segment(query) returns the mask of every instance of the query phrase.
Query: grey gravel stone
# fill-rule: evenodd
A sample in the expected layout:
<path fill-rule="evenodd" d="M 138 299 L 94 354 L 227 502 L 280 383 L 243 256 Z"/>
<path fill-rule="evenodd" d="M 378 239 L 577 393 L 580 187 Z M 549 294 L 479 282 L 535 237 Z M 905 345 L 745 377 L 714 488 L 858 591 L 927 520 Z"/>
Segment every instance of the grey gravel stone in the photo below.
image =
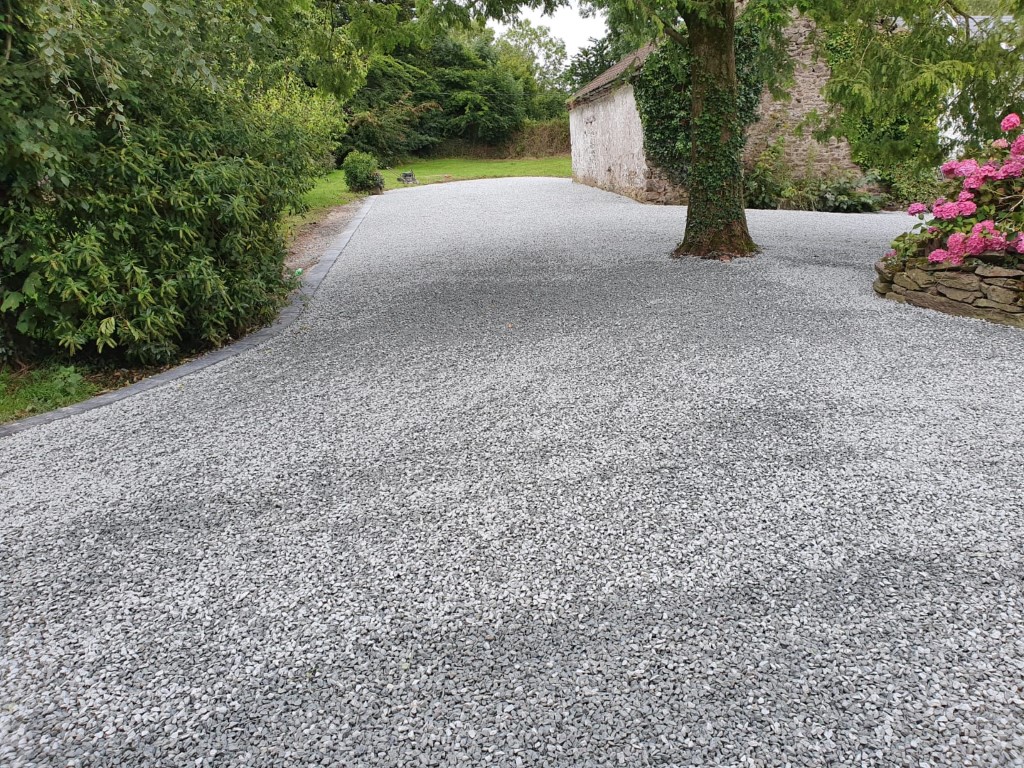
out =
<path fill-rule="evenodd" d="M 275 339 L 185 378 L 112 405 L 0 439 L 0 764 L 7 766 L 621 766 L 983 766 L 1024 764 L 1024 387 L 1024 333 L 880 300 L 871 292 L 872 264 L 911 219 L 899 216 L 750 212 L 751 229 L 765 253 L 731 265 L 665 258 L 683 230 L 682 210 L 644 205 L 560 180 L 502 180 L 414 188 L 379 197 L 300 320 Z"/>

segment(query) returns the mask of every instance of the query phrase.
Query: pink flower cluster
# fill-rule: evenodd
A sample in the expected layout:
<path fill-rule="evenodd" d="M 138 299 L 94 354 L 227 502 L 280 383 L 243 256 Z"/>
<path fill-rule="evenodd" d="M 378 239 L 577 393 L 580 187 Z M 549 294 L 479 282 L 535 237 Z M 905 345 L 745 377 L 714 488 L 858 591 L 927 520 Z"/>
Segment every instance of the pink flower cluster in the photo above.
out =
<path fill-rule="evenodd" d="M 1024 254 L 1024 233 L 1017 234 L 1015 238 L 999 232 L 993 220 L 986 220 L 976 224 L 972 229 L 970 234 L 959 232 L 950 235 L 944 249 L 934 249 L 927 258 L 933 263 L 946 262 L 956 265 L 962 265 L 966 256 L 978 256 L 987 252 L 1016 252 Z"/>
<path fill-rule="evenodd" d="M 921 223 L 916 230 L 929 244 L 942 246 L 931 250 L 927 257 L 929 261 L 961 265 L 968 258 L 976 258 L 1024 256 L 1024 230 L 1016 206 L 1006 209 L 1007 201 L 1017 197 L 1024 175 L 1024 130 L 1017 135 L 997 139 L 991 143 L 992 157 L 980 161 L 973 159 L 949 161 L 942 166 L 942 172 L 946 178 L 963 180 L 955 200 L 937 199 L 931 205 L 916 202 L 909 206 L 908 214 L 922 218 L 930 211 L 935 220 Z M 1018 114 L 1009 114 L 1000 123 L 1003 132 L 1016 134 L 1024 123 Z M 984 204 L 983 211 L 994 210 L 997 214 L 989 219 L 974 223 L 979 216 L 979 200 Z M 1009 181 L 1013 184 L 989 184 Z M 890 251 L 889 258 L 898 258 Z"/>
<path fill-rule="evenodd" d="M 941 169 L 944 175 L 949 178 L 959 177 L 964 178 L 963 188 L 967 190 L 977 190 L 988 180 L 1003 180 L 1017 178 L 1024 174 L 1024 140 L 1024 134 L 1015 142 L 1012 152 L 1016 152 L 1019 143 L 1020 154 L 1015 154 L 1000 167 L 990 161 L 980 166 L 975 159 L 960 161 L 950 161 L 944 164 Z"/>
<path fill-rule="evenodd" d="M 936 218 L 944 220 L 954 219 L 961 216 L 971 216 L 975 214 L 977 210 L 977 206 L 973 201 L 973 195 L 969 192 L 965 191 L 960 196 L 956 202 L 948 202 L 942 198 L 936 200 L 931 212 Z"/>

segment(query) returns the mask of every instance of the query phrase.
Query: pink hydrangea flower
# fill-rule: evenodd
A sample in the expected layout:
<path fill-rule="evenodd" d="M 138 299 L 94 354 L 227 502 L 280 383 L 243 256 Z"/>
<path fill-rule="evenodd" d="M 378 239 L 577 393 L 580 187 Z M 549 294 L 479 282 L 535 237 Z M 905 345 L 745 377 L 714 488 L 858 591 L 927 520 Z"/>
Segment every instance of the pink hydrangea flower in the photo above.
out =
<path fill-rule="evenodd" d="M 935 249 L 928 255 L 928 260 L 933 263 L 939 263 L 947 261 L 951 255 L 948 252 L 942 249 Z"/>
<path fill-rule="evenodd" d="M 955 266 L 961 266 L 964 262 L 964 255 L 959 255 L 951 254 L 948 260 L 949 263 Z"/>
<path fill-rule="evenodd" d="M 941 165 L 941 171 L 945 177 L 955 177 L 959 164 L 956 160 L 951 160 Z"/>
<path fill-rule="evenodd" d="M 993 220 L 985 220 L 974 225 L 969 236 L 963 233 L 955 233 L 948 238 L 947 243 L 948 252 L 955 256 L 973 255 L 977 256 L 988 251 L 1005 251 L 1009 246 L 1007 237 L 998 231 Z"/>
<path fill-rule="evenodd" d="M 1011 249 L 1016 250 L 1017 253 L 1024 254 L 1024 232 L 1017 235 L 1017 239 L 1011 243 L 1008 243 L 1008 249 L 1013 248 Z"/>
<path fill-rule="evenodd" d="M 958 256 L 963 257 L 966 253 L 966 243 L 968 236 L 964 233 L 958 232 L 953 234 L 948 238 L 947 245 L 948 252 L 953 256 Z"/>
<path fill-rule="evenodd" d="M 978 174 L 980 167 L 976 160 L 972 159 L 968 159 L 957 163 L 955 175 L 962 177 L 968 177 Z"/>
<path fill-rule="evenodd" d="M 1005 150 L 1010 146 L 1009 142 L 1004 138 L 1000 138 L 992 141 L 992 147 L 996 149 Z"/>
<path fill-rule="evenodd" d="M 1020 127 L 1021 123 L 1020 117 L 1016 113 L 1011 113 L 1002 119 L 1000 126 L 1004 132 L 1008 132 Z"/>
<path fill-rule="evenodd" d="M 1003 165 L 999 172 L 998 178 L 1002 180 L 1017 178 L 1024 174 L 1024 159 L 1013 159 Z"/>
<path fill-rule="evenodd" d="M 985 179 L 982 175 L 971 175 L 964 180 L 963 187 L 966 190 L 974 190 L 979 189 L 983 186 Z"/>
<path fill-rule="evenodd" d="M 964 191 L 959 194 L 958 199 L 959 202 L 963 202 L 972 201 L 974 197 L 973 193 L 969 191 Z"/>
<path fill-rule="evenodd" d="M 966 240 L 965 245 L 965 249 L 968 254 L 976 256 L 982 254 L 988 249 L 986 238 L 980 234 L 971 234 Z"/>
<path fill-rule="evenodd" d="M 961 203 L 944 203 L 934 207 L 932 212 L 935 217 L 939 219 L 946 220 L 957 218 L 959 215 L 960 207 Z"/>
<path fill-rule="evenodd" d="M 1024 133 L 1013 142 L 1011 149 L 1011 154 L 1016 157 L 1024 157 Z"/>
<path fill-rule="evenodd" d="M 887 252 L 883 258 L 889 259 L 894 258 L 897 256 L 897 251 L 894 249 L 892 249 Z"/>
<path fill-rule="evenodd" d="M 909 206 L 907 210 L 908 214 L 914 216 L 928 212 L 927 206 L 923 203 L 915 202 Z"/>
<path fill-rule="evenodd" d="M 958 215 L 963 216 L 971 216 L 975 214 L 977 210 L 977 206 L 974 202 L 968 201 L 957 203 Z"/>

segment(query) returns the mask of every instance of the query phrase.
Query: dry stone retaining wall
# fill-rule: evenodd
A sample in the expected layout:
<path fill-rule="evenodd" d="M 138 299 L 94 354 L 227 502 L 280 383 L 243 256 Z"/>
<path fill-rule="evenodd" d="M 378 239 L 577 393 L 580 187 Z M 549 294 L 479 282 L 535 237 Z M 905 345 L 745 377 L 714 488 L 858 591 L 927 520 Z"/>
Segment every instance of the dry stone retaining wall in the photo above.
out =
<path fill-rule="evenodd" d="M 933 265 L 923 258 L 906 264 L 904 269 L 898 271 L 880 260 L 875 266 L 877 278 L 873 286 L 876 293 L 890 299 L 959 316 L 970 317 L 1007 325 L 1024 328 L 1024 269 L 1009 268 L 987 264 L 953 266 L 941 263 Z"/>

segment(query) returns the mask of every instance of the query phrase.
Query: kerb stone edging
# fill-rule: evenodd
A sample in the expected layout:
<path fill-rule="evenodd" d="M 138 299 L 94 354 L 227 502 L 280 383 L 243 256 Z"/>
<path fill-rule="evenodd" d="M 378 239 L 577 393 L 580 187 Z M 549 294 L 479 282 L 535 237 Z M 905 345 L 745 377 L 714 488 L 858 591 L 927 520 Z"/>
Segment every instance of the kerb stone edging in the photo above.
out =
<path fill-rule="evenodd" d="M 235 342 L 204 354 L 194 360 L 144 379 L 128 386 L 96 396 L 87 400 L 42 414 L 22 419 L 0 426 L 0 439 L 34 427 L 53 422 L 108 405 L 198 372 L 210 366 L 257 347 L 280 334 L 291 326 L 303 312 L 308 301 L 313 298 L 327 274 L 340 256 L 372 206 L 375 197 L 370 196 L 365 199 L 359 210 L 342 233 L 328 247 L 316 265 L 304 273 L 300 286 L 272 324 L 251 333 Z"/>

